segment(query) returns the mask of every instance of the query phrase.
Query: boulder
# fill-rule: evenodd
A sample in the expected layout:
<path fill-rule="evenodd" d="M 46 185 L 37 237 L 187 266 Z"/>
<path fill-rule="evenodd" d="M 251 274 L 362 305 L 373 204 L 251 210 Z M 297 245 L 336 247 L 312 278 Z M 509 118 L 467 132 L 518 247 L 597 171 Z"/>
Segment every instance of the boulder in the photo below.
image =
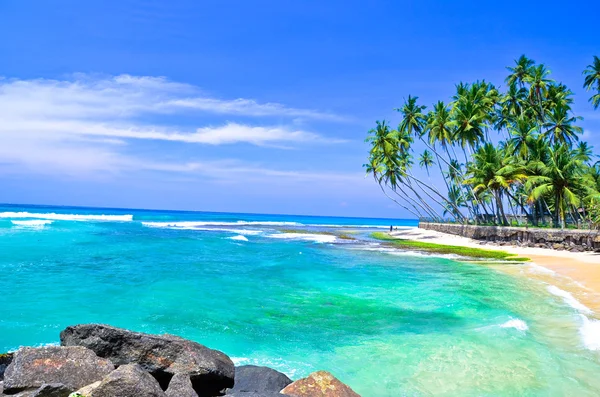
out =
<path fill-rule="evenodd" d="M 292 383 L 283 389 L 281 393 L 285 395 L 297 397 L 361 397 L 349 387 L 337 379 L 331 374 L 325 371 L 318 371 L 311 374 L 306 378 L 301 379 Z"/>
<path fill-rule="evenodd" d="M 165 397 L 165 394 L 156 379 L 146 372 L 137 364 L 129 364 L 121 366 L 102 379 L 101 383 L 92 392 L 90 397 Z"/>
<path fill-rule="evenodd" d="M 32 397 L 68 397 L 73 390 L 61 383 L 54 383 L 50 384 L 44 384 L 37 390 L 32 394 Z"/>
<path fill-rule="evenodd" d="M 109 360 L 98 357 L 94 352 L 86 348 L 78 346 L 66 347 L 53 346 L 38 348 L 21 348 L 14 355 L 13 361 L 8 367 L 5 373 L 4 386 L 4 393 L 13 394 L 28 389 L 39 388 L 45 384 L 60 383 L 71 390 L 75 390 L 101 379 L 113 370 L 114 366 Z"/>
<path fill-rule="evenodd" d="M 200 344 L 172 335 L 152 335 L 134 332 L 105 325 L 93 324 L 86 324 L 68 327 L 60 333 L 61 345 L 66 346 L 83 346 L 92 350 L 99 356 L 110 360 L 117 366 L 133 363 L 137 363 L 145 370 L 153 375 L 159 382 L 165 391 L 172 377 L 177 374 L 187 374 L 190 378 L 194 389 L 207 395 L 218 395 L 220 391 L 233 386 L 235 369 L 232 361 L 224 354 L 218 351 L 210 349 Z"/>
<path fill-rule="evenodd" d="M 4 380 L 4 375 L 5 371 L 11 362 L 12 362 L 14 354 L 12 353 L 3 353 L 5 354 L 0 354 L 0 381 Z"/>
<path fill-rule="evenodd" d="M 187 374 L 175 374 L 171 380 L 165 393 L 167 397 L 198 397 L 198 395 L 195 391 L 192 385 L 190 378 Z"/>
<path fill-rule="evenodd" d="M 101 381 L 98 381 L 83 387 L 73 393 L 76 396 L 90 396 L 95 389 L 101 384 Z"/>
<path fill-rule="evenodd" d="M 233 388 L 227 392 L 228 395 L 237 392 L 265 392 L 269 391 L 278 393 L 288 385 L 292 383 L 292 380 L 284 374 L 270 368 L 250 365 L 236 367 L 235 374 L 235 382 Z"/>

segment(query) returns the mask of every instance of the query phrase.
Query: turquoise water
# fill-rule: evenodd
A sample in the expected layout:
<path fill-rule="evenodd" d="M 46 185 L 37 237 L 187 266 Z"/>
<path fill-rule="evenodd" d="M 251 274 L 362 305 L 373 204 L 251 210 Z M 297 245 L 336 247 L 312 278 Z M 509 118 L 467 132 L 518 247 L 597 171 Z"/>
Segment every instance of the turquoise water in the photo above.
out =
<path fill-rule="evenodd" d="M 319 369 L 329 370 L 365 397 L 439 396 L 596 396 L 600 394 L 600 324 L 593 313 L 563 297 L 548 292 L 548 285 L 504 272 L 501 267 L 530 265 L 475 265 L 448 258 L 427 256 L 388 248 L 367 238 L 372 231 L 397 226 L 416 226 L 412 221 L 373 219 L 68 208 L 0 206 L 0 291 L 4 292 L 0 312 L 0 352 L 28 345 L 56 343 L 61 329 L 74 323 L 101 322 L 145 332 L 178 334 L 225 352 L 237 362 L 269 365 L 297 378 Z"/>

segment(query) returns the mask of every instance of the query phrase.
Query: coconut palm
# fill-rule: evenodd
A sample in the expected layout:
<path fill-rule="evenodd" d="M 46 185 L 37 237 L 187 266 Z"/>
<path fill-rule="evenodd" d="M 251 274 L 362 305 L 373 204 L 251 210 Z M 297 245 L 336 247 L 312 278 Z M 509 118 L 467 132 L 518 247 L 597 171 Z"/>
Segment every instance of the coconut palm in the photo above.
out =
<path fill-rule="evenodd" d="M 539 175 L 535 176 L 530 176 L 528 182 L 533 188 L 530 195 L 529 200 L 534 201 L 546 196 L 551 197 L 554 201 L 554 209 L 553 220 L 554 226 L 564 228 L 566 221 L 566 214 L 568 210 L 579 205 L 580 201 L 577 192 L 581 187 L 583 163 L 573 150 L 564 145 L 555 145 L 550 150 L 550 155 L 547 163 L 538 162 L 534 165 L 539 171 Z"/>
<path fill-rule="evenodd" d="M 581 117 L 576 117 L 571 115 L 571 110 L 568 105 L 560 104 L 556 104 L 546 115 L 546 122 L 544 122 L 543 127 L 545 130 L 543 134 L 552 144 L 565 144 L 570 147 L 574 142 L 578 140 L 578 134 L 582 134 L 583 130 L 581 127 L 574 125 L 575 122 L 582 119 Z"/>
<path fill-rule="evenodd" d="M 434 161 L 432 155 L 428 150 L 424 150 L 419 159 L 419 164 L 420 166 L 425 168 L 428 175 L 429 177 L 429 167 L 431 167 L 434 163 Z"/>
<path fill-rule="evenodd" d="M 590 101 L 596 110 L 600 105 L 600 59 L 598 56 L 594 56 L 593 63 L 587 66 L 587 69 L 583 72 L 585 76 L 584 87 L 587 91 L 594 90 L 598 91 L 590 99 Z"/>
<path fill-rule="evenodd" d="M 518 60 L 515 60 L 515 67 L 506 67 L 511 73 L 505 80 L 509 85 L 518 84 L 522 87 L 525 80 L 529 75 L 531 69 L 535 63 L 534 61 L 528 58 L 524 55 L 521 55 Z"/>
<path fill-rule="evenodd" d="M 498 149 L 491 143 L 486 143 L 479 148 L 473 156 L 473 162 L 468 165 L 468 178 L 463 182 L 472 185 L 475 193 L 489 191 L 493 196 L 495 200 L 498 223 L 506 225 L 508 224 L 503 205 L 503 193 L 515 184 L 523 182 L 527 177 L 524 167 L 511 156 L 506 156 L 502 151 Z"/>
<path fill-rule="evenodd" d="M 523 159 L 527 159 L 529 155 L 529 146 L 532 140 L 535 136 L 538 130 L 537 124 L 531 119 L 524 115 L 522 115 L 516 119 L 514 123 L 509 126 L 509 132 L 511 137 L 509 141 L 511 149 L 511 154 L 520 156 Z"/>

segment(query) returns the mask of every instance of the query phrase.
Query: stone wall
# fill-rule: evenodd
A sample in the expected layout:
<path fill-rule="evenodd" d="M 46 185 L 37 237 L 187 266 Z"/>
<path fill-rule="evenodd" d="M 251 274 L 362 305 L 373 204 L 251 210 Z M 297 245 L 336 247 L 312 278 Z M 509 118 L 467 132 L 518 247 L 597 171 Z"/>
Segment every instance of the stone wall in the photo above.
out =
<path fill-rule="evenodd" d="M 572 251 L 596 251 L 600 252 L 600 232 L 596 230 L 572 230 L 527 228 L 492 226 L 484 226 L 453 224 L 447 224 L 420 222 L 419 228 L 441 232 L 491 242 L 499 243 L 500 245 L 509 244 L 513 244 L 534 247 L 560 249 L 564 249 Z"/>

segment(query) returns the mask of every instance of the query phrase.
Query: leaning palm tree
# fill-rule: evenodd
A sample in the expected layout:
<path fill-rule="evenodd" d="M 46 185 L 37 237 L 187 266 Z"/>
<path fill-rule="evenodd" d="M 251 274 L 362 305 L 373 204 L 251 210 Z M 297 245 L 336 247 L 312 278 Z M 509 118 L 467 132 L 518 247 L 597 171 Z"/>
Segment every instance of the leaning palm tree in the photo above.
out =
<path fill-rule="evenodd" d="M 584 87 L 588 91 L 595 89 L 598 92 L 590 98 L 590 101 L 596 110 L 600 105 L 600 59 L 598 56 L 594 56 L 593 63 L 587 66 L 587 69 L 583 72 L 585 76 Z"/>
<path fill-rule="evenodd" d="M 540 120 L 544 120 L 543 99 L 547 92 L 548 86 L 555 81 L 547 77 L 552 73 L 542 64 L 531 67 L 530 74 L 525 77 L 524 81 L 530 84 L 529 98 L 531 103 L 539 114 Z"/>

